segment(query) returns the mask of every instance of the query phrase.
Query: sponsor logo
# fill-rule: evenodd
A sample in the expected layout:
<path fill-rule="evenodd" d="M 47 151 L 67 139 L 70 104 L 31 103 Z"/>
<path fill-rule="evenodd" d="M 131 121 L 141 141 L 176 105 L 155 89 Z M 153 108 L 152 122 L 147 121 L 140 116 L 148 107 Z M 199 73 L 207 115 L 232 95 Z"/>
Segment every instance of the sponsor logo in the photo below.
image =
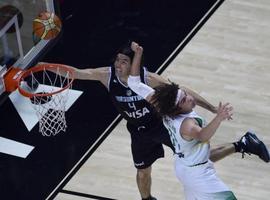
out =
<path fill-rule="evenodd" d="M 145 106 L 143 109 L 139 109 L 135 111 L 131 112 L 124 111 L 128 116 L 128 117 L 137 119 L 142 117 L 146 115 L 147 113 L 151 113 L 150 112 Z"/>
<path fill-rule="evenodd" d="M 138 167 L 139 166 L 143 166 L 144 164 L 143 160 L 141 163 L 134 163 L 134 165 Z"/>

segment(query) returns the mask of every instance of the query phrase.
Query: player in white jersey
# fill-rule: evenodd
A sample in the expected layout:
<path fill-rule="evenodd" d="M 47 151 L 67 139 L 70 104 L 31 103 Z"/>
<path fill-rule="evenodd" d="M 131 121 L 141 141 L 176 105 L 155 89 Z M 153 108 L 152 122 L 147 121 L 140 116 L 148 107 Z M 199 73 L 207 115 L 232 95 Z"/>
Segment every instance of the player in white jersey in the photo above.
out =
<path fill-rule="evenodd" d="M 213 199 L 218 200 L 232 200 L 236 198 L 227 186 L 217 176 L 213 164 L 209 159 L 210 153 L 210 149 L 209 140 L 215 133 L 223 120 L 231 119 L 233 109 L 229 103 L 224 104 L 220 103 L 216 115 L 208 125 L 205 124 L 204 120 L 193 111 L 196 104 L 194 98 L 183 90 L 179 89 L 178 85 L 173 83 L 160 85 L 154 89 L 142 83 L 139 78 L 140 62 L 143 50 L 138 44 L 134 43 L 133 42 L 132 47 L 135 53 L 128 82 L 129 87 L 135 92 L 140 95 L 153 105 L 162 117 L 164 124 L 168 130 L 173 145 L 175 149 L 175 169 L 177 178 L 183 183 L 186 199 L 191 200 L 209 200 Z M 266 162 L 269 162 L 269 153 L 264 144 L 252 133 L 248 133 L 243 137 L 246 142 L 246 136 L 252 136 L 252 138 L 258 142 L 258 148 L 261 154 L 257 154 Z M 238 147 L 238 143 L 236 146 L 236 152 Z"/>
<path fill-rule="evenodd" d="M 228 104 L 220 105 L 216 117 L 210 122 L 208 126 L 205 124 L 203 119 L 193 111 L 189 112 L 187 109 L 188 114 L 180 114 L 174 117 L 165 116 L 163 120 L 165 126 L 168 130 L 176 151 L 175 156 L 175 170 L 177 178 L 183 183 L 186 199 L 190 200 L 201 199 L 205 200 L 216 199 L 236 199 L 232 192 L 230 190 L 217 176 L 212 162 L 209 160 L 210 150 L 209 140 L 221 122 L 230 117 L 232 108 Z M 187 95 L 186 97 L 190 104 L 186 106 L 189 109 L 193 107 L 193 99 Z M 178 90 L 177 85 L 171 86 L 174 87 Z M 204 136 L 200 135 L 207 133 L 208 135 Z"/>

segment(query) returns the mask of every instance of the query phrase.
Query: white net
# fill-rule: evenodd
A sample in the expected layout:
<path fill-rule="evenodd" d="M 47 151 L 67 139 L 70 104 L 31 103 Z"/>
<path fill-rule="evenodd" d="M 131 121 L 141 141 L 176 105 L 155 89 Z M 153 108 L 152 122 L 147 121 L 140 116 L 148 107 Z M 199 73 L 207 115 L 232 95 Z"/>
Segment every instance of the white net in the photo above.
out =
<path fill-rule="evenodd" d="M 34 109 L 35 109 L 39 122 L 39 130 L 43 136 L 54 136 L 62 131 L 66 131 L 67 125 L 65 115 L 66 107 L 67 99 L 68 101 L 69 90 L 71 87 L 71 73 L 58 67 L 54 69 L 54 73 L 44 68 L 44 70 L 38 72 L 32 73 L 28 76 L 26 82 L 28 82 L 29 91 L 35 91 L 34 96 L 30 98 Z"/>
<path fill-rule="evenodd" d="M 31 100 L 36 113 L 39 120 L 39 131 L 45 136 L 49 136 L 58 134 L 61 131 L 66 131 L 67 126 L 65 116 L 65 106 L 67 101 L 68 93 L 69 92 L 62 92 L 52 96 L 51 98 L 39 97 L 34 96 Z"/>

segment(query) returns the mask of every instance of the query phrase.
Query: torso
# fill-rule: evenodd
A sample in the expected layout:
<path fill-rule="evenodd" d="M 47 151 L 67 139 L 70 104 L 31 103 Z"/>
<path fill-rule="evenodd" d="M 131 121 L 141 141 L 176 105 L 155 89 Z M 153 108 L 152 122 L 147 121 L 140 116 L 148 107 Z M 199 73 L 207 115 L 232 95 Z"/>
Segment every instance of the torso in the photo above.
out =
<path fill-rule="evenodd" d="M 183 115 L 180 115 L 173 119 L 168 117 L 163 118 L 163 122 L 165 126 L 168 130 L 171 140 L 172 143 L 175 149 L 175 153 L 177 154 L 181 161 L 185 166 L 192 166 L 199 163 L 202 163 L 208 160 L 210 152 L 210 147 L 209 142 L 202 142 L 198 140 L 194 139 L 188 141 L 183 138 L 180 133 L 180 129 L 183 121 L 187 118 L 192 118 L 202 122 L 201 124 L 199 123 L 200 126 L 203 127 L 205 126 L 205 123 L 203 119 L 193 111 L 191 113 Z"/>
<path fill-rule="evenodd" d="M 114 67 L 111 67 L 111 75 L 108 84 L 109 88 L 108 86 L 109 93 L 113 101 L 113 102 L 121 115 L 131 124 L 135 126 L 141 126 L 145 125 L 148 126 L 152 123 L 156 123 L 156 120 L 160 120 L 156 113 L 149 103 L 146 101 L 140 96 L 135 93 L 125 84 L 116 76 Z M 143 68 L 140 75 L 141 77 L 142 82 L 146 83 L 146 70 L 147 69 Z"/>

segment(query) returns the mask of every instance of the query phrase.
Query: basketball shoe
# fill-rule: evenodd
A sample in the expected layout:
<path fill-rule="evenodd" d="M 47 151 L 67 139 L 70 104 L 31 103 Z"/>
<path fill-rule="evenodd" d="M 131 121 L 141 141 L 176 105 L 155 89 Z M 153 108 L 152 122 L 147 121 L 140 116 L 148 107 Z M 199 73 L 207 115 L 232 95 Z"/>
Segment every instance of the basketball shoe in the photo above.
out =
<path fill-rule="evenodd" d="M 144 200 L 157 200 L 155 197 L 151 196 L 146 199 L 141 199 Z"/>
<path fill-rule="evenodd" d="M 261 159 L 266 162 L 269 162 L 270 160 L 270 156 L 269 151 L 263 142 L 260 140 L 258 138 L 255 134 L 256 133 L 248 132 L 243 136 L 242 136 L 240 140 L 238 142 L 234 143 L 236 151 L 242 153 L 242 158 L 244 158 L 245 153 L 249 154 L 249 155 L 253 154 L 258 156 Z"/>

